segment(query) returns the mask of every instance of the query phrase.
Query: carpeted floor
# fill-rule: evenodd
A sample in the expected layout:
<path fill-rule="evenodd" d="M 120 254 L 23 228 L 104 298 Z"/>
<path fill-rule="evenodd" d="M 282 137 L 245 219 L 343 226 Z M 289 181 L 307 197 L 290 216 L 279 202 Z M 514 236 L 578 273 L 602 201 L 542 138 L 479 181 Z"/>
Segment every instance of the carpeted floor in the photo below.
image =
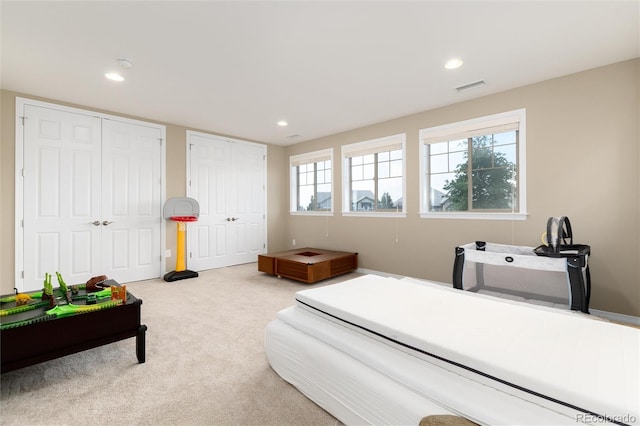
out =
<path fill-rule="evenodd" d="M 0 411 L 0 425 L 61 425 L 82 424 L 105 425 L 338 425 L 335 419 L 277 376 L 268 365 L 263 348 L 265 326 L 280 310 L 293 304 L 294 293 L 310 286 L 289 280 L 281 279 L 258 272 L 256 263 L 201 272 L 198 278 L 168 283 L 160 279 L 127 284 L 128 290 L 142 301 L 142 322 L 148 326 L 146 338 L 146 363 L 138 364 L 135 355 L 135 338 L 130 339 L 19 370 L 3 374 L 0 379 L 1 398 Z M 315 284 L 319 286 L 342 281 L 358 275 L 353 273 Z"/>

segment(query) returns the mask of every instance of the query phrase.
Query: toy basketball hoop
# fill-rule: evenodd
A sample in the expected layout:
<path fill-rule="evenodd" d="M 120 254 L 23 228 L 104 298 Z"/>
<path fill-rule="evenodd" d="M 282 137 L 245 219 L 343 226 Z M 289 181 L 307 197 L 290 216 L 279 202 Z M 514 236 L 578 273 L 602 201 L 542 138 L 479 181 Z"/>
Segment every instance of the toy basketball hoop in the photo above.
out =
<path fill-rule="evenodd" d="M 184 279 L 198 277 L 197 272 L 186 269 L 186 261 L 185 238 L 187 223 L 197 221 L 199 214 L 199 205 L 197 201 L 191 198 L 183 197 L 175 197 L 167 200 L 163 210 L 163 218 L 176 222 L 177 228 L 176 267 L 174 271 L 169 272 L 164 276 L 164 280 L 169 282 Z"/>
<path fill-rule="evenodd" d="M 180 222 L 193 222 L 198 220 L 198 217 L 196 216 L 171 216 L 169 219 L 173 221 Z"/>

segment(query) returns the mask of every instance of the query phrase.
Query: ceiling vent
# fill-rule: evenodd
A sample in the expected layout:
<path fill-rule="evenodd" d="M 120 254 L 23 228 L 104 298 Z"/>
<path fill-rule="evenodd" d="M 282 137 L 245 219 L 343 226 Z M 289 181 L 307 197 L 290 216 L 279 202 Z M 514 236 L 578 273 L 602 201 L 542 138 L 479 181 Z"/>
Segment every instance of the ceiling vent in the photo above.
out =
<path fill-rule="evenodd" d="M 124 69 L 129 69 L 133 67 L 134 63 L 134 61 L 130 59 L 122 57 L 116 60 L 119 65 Z"/>
<path fill-rule="evenodd" d="M 456 88 L 457 91 L 461 91 L 469 89 L 486 85 L 486 82 L 483 80 L 479 80 L 468 84 L 457 87 Z"/>

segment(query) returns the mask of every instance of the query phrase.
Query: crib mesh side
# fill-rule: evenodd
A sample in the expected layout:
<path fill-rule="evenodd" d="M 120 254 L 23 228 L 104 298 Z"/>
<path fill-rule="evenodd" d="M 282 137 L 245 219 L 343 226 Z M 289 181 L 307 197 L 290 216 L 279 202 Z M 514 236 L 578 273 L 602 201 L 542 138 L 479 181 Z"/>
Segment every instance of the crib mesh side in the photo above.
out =
<path fill-rule="evenodd" d="M 486 264 L 465 259 L 462 278 L 462 285 L 464 290 L 505 298 L 561 308 L 569 309 L 571 302 L 571 293 L 567 271 L 557 271 L 539 270 L 502 265 Z"/>
<path fill-rule="evenodd" d="M 537 256 L 533 247 L 506 245 L 482 242 L 475 242 L 456 248 L 456 261 L 454 267 L 454 286 L 463 290 L 531 303 L 565 309 L 571 309 L 572 299 L 571 283 L 567 267 L 566 259 Z"/>

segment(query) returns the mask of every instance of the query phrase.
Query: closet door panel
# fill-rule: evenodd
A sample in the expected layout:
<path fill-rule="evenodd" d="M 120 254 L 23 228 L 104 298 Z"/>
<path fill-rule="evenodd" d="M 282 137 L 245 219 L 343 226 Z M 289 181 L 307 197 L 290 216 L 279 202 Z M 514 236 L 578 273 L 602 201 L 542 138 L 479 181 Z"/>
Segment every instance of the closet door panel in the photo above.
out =
<path fill-rule="evenodd" d="M 100 250 L 100 227 L 93 224 L 100 219 L 100 192 L 101 120 L 96 117 L 25 104 L 24 109 L 24 121 L 23 242 L 24 279 L 22 291 L 42 289 L 45 273 L 55 276 L 55 272 L 60 272 L 68 283 L 84 282 L 91 277 L 92 271 L 99 269 L 101 261 Z"/>
<path fill-rule="evenodd" d="M 187 262 L 187 268 L 194 270 L 205 270 L 229 265 L 227 259 L 229 244 L 228 228 L 230 221 L 228 214 L 230 163 L 230 145 L 227 141 L 205 136 L 192 135 L 190 139 L 190 196 L 198 201 L 200 208 L 200 214 L 197 222 L 188 223 L 188 236 L 189 252 Z"/>
<path fill-rule="evenodd" d="M 109 262 L 105 265 L 104 274 L 121 282 L 127 282 L 157 277 L 160 270 L 161 254 L 160 232 L 161 216 L 161 132 L 158 128 L 113 120 L 103 120 L 103 145 L 102 204 L 103 252 L 105 257 Z"/>
<path fill-rule="evenodd" d="M 237 143 L 232 145 L 230 191 L 232 197 L 229 203 L 230 208 L 228 214 L 236 220 L 231 222 L 232 233 L 233 237 L 230 243 L 230 263 L 235 264 L 247 263 L 257 261 L 257 255 L 264 252 L 265 201 L 264 194 L 265 189 L 264 180 L 265 151 L 263 147 L 251 144 L 243 144 Z"/>

